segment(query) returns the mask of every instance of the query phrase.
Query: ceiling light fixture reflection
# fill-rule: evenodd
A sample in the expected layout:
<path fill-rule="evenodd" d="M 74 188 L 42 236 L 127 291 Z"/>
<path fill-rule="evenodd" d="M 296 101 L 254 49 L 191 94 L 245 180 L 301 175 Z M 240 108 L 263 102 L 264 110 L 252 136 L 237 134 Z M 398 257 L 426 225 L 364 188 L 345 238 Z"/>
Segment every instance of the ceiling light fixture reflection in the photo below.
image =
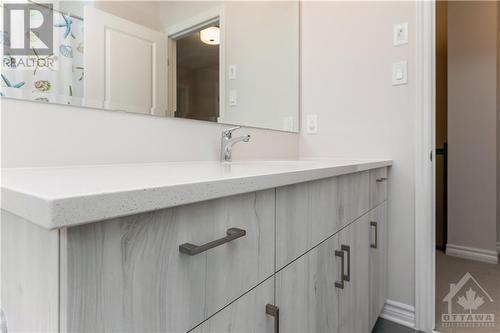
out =
<path fill-rule="evenodd" d="M 214 26 L 201 30 L 200 33 L 200 38 L 202 42 L 211 45 L 219 45 L 220 41 L 220 31 L 219 27 Z"/>

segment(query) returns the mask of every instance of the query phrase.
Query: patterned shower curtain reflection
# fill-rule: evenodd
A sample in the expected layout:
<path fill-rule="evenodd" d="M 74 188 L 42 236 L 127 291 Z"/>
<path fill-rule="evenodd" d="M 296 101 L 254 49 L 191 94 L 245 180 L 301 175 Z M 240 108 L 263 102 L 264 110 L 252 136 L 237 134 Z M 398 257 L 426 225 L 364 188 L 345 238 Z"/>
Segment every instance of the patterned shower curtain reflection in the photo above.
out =
<path fill-rule="evenodd" d="M 84 78 L 83 57 L 84 48 L 83 33 L 84 25 L 82 20 L 63 13 L 54 11 L 54 51 L 52 56 L 41 56 L 35 52 L 30 58 L 35 60 L 32 66 L 15 65 L 3 66 L 1 77 L 1 95 L 47 102 L 52 102 L 77 105 L 81 105 L 83 96 L 83 82 Z M 31 35 L 32 43 L 37 43 L 37 36 Z M 46 64 L 53 63 L 50 67 L 36 64 Z M 3 54 L 4 58 L 10 58 L 9 54 Z M 38 12 L 32 11 L 32 15 L 38 15 Z"/>

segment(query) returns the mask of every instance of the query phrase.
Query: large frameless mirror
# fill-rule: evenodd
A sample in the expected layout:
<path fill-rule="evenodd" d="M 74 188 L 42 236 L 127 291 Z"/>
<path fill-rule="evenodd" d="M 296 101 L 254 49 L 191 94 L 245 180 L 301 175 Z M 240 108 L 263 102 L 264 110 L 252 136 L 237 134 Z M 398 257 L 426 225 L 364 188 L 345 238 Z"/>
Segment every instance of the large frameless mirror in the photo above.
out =
<path fill-rule="evenodd" d="M 297 132 L 299 128 L 299 3 L 287 1 L 270 2 L 262 1 L 255 2 L 115 1 L 61 1 L 49 2 L 17 1 L 13 3 L 4 3 L 2 9 L 10 21 L 2 36 L 3 57 L 1 96 L 50 103 L 56 103 L 148 114 L 156 116 L 185 118 L 230 124 Z"/>

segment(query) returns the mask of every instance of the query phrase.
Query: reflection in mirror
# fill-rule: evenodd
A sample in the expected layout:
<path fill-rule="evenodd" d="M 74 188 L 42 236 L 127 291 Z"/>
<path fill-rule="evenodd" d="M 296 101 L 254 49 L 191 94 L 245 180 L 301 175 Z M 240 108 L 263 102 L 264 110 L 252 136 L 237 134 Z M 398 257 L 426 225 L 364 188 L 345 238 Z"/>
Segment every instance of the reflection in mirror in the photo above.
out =
<path fill-rule="evenodd" d="M 297 132 L 299 116 L 299 2 L 258 2 L 110 1 L 64 1 L 54 2 L 26 1 L 37 10 L 30 10 L 30 22 L 49 22 L 47 15 L 51 17 L 52 24 L 40 27 L 48 30 L 53 37 L 51 53 L 44 52 L 43 36 L 31 33 L 27 53 L 8 54 L 12 48 L 9 32 L 4 32 L 1 96 L 47 102 L 124 111 L 167 117 L 175 117 Z"/>
<path fill-rule="evenodd" d="M 210 27 L 190 31 L 186 34 L 172 41 L 172 45 L 175 45 L 176 51 L 176 55 L 173 59 L 176 70 L 176 75 L 175 90 L 177 94 L 175 116 L 177 117 L 213 121 L 217 121 L 219 117 L 219 55 L 220 33 L 218 22 L 214 22 Z"/>

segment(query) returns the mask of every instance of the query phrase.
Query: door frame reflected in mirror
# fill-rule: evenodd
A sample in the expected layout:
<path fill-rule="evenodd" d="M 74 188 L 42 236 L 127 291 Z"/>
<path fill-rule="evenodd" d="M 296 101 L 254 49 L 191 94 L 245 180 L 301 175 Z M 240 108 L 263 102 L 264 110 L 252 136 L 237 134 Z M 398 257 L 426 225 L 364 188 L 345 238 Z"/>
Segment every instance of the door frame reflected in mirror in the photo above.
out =
<path fill-rule="evenodd" d="M 165 32 L 168 38 L 168 66 L 170 70 L 168 72 L 168 109 L 167 114 L 174 118 L 177 110 L 177 70 L 176 41 L 190 34 L 211 26 L 215 24 L 219 25 L 220 40 L 219 47 L 219 116 L 216 122 L 223 123 L 226 103 L 225 94 L 225 82 L 226 78 L 225 71 L 225 39 L 224 10 L 224 6 L 217 6 L 195 16 L 167 28 Z"/>

